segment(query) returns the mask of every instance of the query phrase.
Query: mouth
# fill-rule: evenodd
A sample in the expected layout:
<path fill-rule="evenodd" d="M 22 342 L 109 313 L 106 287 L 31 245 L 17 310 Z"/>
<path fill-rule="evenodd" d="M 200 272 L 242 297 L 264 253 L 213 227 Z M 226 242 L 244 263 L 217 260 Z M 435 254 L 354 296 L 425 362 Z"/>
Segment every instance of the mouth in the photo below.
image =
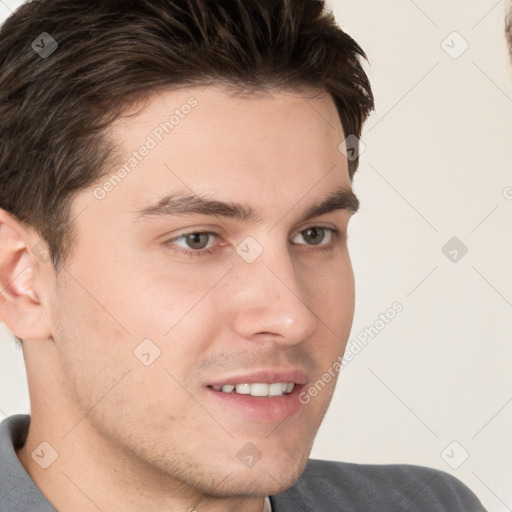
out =
<path fill-rule="evenodd" d="M 309 380 L 304 373 L 297 371 L 261 371 L 249 375 L 227 376 L 221 381 L 209 384 L 206 387 L 209 394 L 218 409 L 240 417 L 249 419 L 253 422 L 274 423 L 283 421 L 299 415 L 304 406 L 298 399 L 300 393 Z"/>
<path fill-rule="evenodd" d="M 250 395 L 254 397 L 270 397 L 287 395 L 291 393 L 295 387 L 295 383 L 291 382 L 276 382 L 274 383 L 249 383 L 229 384 L 225 384 L 221 386 L 207 386 L 212 389 L 224 393 L 231 394 Z"/>

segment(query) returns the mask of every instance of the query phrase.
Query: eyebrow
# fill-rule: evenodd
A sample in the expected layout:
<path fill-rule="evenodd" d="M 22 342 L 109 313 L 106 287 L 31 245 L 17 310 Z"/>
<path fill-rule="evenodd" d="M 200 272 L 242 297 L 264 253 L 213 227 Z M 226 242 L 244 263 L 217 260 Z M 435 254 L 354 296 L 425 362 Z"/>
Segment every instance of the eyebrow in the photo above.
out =
<path fill-rule="evenodd" d="M 236 202 L 225 202 L 210 198 L 204 195 L 194 194 L 187 192 L 178 192 L 166 195 L 153 204 L 135 212 L 134 223 L 149 218 L 163 218 L 168 217 L 199 214 L 224 217 L 251 223 L 262 221 L 255 208 Z M 312 218 L 338 210 L 345 210 L 353 214 L 359 210 L 359 201 L 352 189 L 342 188 L 336 190 L 323 199 L 313 204 L 305 211 L 301 220 Z"/>

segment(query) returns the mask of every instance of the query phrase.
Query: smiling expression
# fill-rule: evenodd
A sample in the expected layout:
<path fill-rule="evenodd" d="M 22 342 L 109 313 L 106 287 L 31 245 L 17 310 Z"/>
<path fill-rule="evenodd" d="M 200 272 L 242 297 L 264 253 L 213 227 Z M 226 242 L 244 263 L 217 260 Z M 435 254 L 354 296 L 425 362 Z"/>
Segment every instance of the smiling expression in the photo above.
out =
<path fill-rule="evenodd" d="M 318 380 L 344 350 L 353 320 L 354 284 L 346 237 L 349 220 L 358 205 L 350 184 L 346 159 L 338 149 L 345 136 L 332 98 L 326 94 L 311 100 L 297 91 L 280 91 L 268 96 L 234 97 L 217 85 L 158 93 L 139 114 L 116 121 L 109 134 L 121 146 L 120 162 L 101 182 L 75 196 L 71 209 L 77 231 L 72 256 L 50 289 L 48 316 L 64 388 L 61 393 L 69 407 L 87 414 L 68 435 L 130 459 L 134 464 L 159 474 L 175 484 L 215 495 L 261 495 L 279 492 L 289 487 L 301 474 L 335 387 L 335 378 L 305 406 L 296 397 L 307 384 Z M 164 124 L 178 108 L 172 127 Z"/>

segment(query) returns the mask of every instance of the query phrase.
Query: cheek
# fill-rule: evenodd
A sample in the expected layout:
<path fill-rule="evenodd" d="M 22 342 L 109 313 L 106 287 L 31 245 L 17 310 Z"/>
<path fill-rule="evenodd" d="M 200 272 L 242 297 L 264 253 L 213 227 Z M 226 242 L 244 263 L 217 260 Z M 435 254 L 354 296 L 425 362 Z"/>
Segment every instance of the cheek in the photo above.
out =
<path fill-rule="evenodd" d="M 120 291 L 120 302 L 125 310 L 119 311 L 119 315 L 125 317 L 130 330 L 136 338 L 153 337 L 165 340 L 174 337 L 175 331 L 185 325 L 190 325 L 190 320 L 201 306 L 211 300 L 210 292 L 230 269 L 230 264 L 222 263 L 208 265 L 204 264 L 176 262 L 163 251 L 156 256 L 145 261 L 134 262 L 126 260 L 123 265 L 130 277 L 119 275 L 117 279 L 126 279 L 125 291 Z"/>
<path fill-rule="evenodd" d="M 319 325 L 320 333 L 312 340 L 310 350 L 314 352 L 319 363 L 319 371 L 315 378 L 321 378 L 324 373 L 330 371 L 330 377 L 326 376 L 329 380 L 323 393 L 322 399 L 333 392 L 338 373 L 332 368 L 344 351 L 351 331 L 355 304 L 355 287 L 353 271 L 348 251 L 344 250 L 339 259 L 333 260 L 330 264 L 319 267 L 315 273 L 310 275 L 308 279 L 309 293 L 312 298 L 310 306 L 320 320 Z"/>
<path fill-rule="evenodd" d="M 89 389 L 107 386 L 135 361 L 137 348 L 145 342 L 158 357 L 170 364 L 169 368 L 178 369 L 177 360 L 186 370 L 188 361 L 197 361 L 197 356 L 204 348 L 199 341 L 211 339 L 212 323 L 204 320 L 215 313 L 210 310 L 211 297 L 205 296 L 226 271 L 223 267 L 200 273 L 193 272 L 193 266 L 143 265 L 123 260 L 114 264 L 103 259 L 103 268 L 82 265 L 72 268 L 69 275 L 65 275 L 58 288 L 52 310 L 52 323 L 57 349 L 71 381 L 84 381 L 93 376 Z"/>
<path fill-rule="evenodd" d="M 57 370 L 62 373 L 63 381 L 68 386 L 73 400 L 82 410 L 87 411 L 96 406 L 105 394 L 114 387 L 133 365 L 133 350 L 136 339 L 131 335 L 130 326 L 123 314 L 123 300 L 119 299 L 119 292 L 113 285 L 109 286 L 99 278 L 94 280 L 92 273 L 88 280 L 75 269 L 72 268 L 56 289 L 55 299 L 51 309 L 52 332 L 59 364 Z M 114 310 L 112 296 L 118 298 L 118 307 Z"/>
<path fill-rule="evenodd" d="M 355 287 L 353 271 L 348 251 L 345 247 L 340 253 L 339 257 L 332 259 L 324 264 L 320 264 L 303 272 L 305 282 L 311 302 L 310 306 L 324 323 L 330 334 L 336 336 L 341 335 L 342 338 L 348 335 L 351 327 L 355 302 Z"/>
<path fill-rule="evenodd" d="M 158 318 L 157 312 L 134 307 L 126 295 L 122 299 L 126 309 L 126 316 L 130 321 L 131 335 L 126 332 L 93 300 L 80 288 L 69 286 L 66 293 L 59 297 L 60 309 L 54 313 L 53 324 L 58 326 L 54 338 L 59 360 L 59 370 L 62 374 L 62 380 L 68 388 L 73 402 L 81 412 L 77 415 L 76 423 L 87 414 L 88 420 L 99 430 L 123 439 L 133 431 L 139 432 L 148 418 L 156 418 L 154 428 L 163 428 L 158 434 L 163 435 L 166 426 L 176 421 L 190 421 L 190 417 L 198 413 L 197 407 L 190 407 L 190 396 L 183 390 L 190 387 L 187 377 L 192 373 L 191 369 L 197 360 L 196 354 L 191 353 L 180 339 L 180 334 L 185 338 L 186 321 L 179 330 L 181 323 L 166 337 L 150 334 L 162 331 L 161 325 L 151 326 L 151 318 Z M 144 350 L 137 350 L 143 339 L 147 340 L 153 338 L 154 344 L 144 345 Z M 143 361 L 146 352 L 150 353 L 150 363 L 147 367 Z M 151 333 L 143 337 L 139 336 L 133 327 L 138 324 L 140 333 Z M 154 358 L 156 349 L 159 357 Z M 169 328 L 168 321 L 164 325 Z"/>

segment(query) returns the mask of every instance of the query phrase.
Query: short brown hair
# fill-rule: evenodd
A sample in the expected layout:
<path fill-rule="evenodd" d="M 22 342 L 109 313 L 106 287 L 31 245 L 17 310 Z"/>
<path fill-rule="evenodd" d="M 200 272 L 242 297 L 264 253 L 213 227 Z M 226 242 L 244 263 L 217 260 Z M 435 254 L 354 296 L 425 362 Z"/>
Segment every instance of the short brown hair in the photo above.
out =
<path fill-rule="evenodd" d="M 505 31 L 509 54 L 512 59 L 512 6 L 510 6 L 508 11 L 505 23 Z"/>
<path fill-rule="evenodd" d="M 105 175 L 114 155 L 114 148 L 106 137 L 106 128 L 130 106 L 160 90 L 222 82 L 245 91 L 251 91 L 308 87 L 328 92 L 334 99 L 345 133 L 360 137 L 362 126 L 374 105 L 370 83 L 360 61 L 366 57 L 359 45 L 339 28 L 332 14 L 320 0 L 40 0 L 25 3 L 5 21 L 0 32 L 0 207 L 24 223 L 35 228 L 48 245 L 49 255 L 56 271 L 69 255 L 73 239 L 73 219 L 68 218 L 73 195 L 93 185 Z M 58 46 L 53 53 L 45 55 L 37 49 L 49 49 L 53 39 Z M 349 161 L 349 172 L 351 181 L 359 162 Z"/>

